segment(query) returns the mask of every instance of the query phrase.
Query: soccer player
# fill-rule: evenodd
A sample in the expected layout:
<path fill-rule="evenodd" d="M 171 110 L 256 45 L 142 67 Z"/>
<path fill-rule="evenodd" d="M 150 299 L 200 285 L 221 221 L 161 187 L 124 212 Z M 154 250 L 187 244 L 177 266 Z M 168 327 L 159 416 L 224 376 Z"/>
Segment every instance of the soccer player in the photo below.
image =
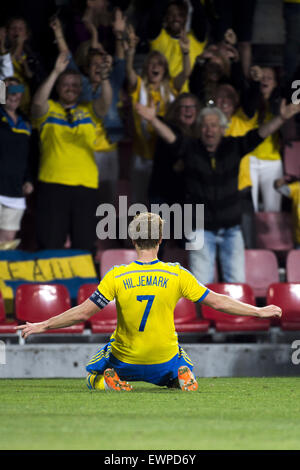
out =
<path fill-rule="evenodd" d="M 138 260 L 126 265 L 115 266 L 104 276 L 95 292 L 85 302 L 68 310 L 61 314 L 39 323 L 28 323 L 17 327 L 25 338 L 34 333 L 42 333 L 50 329 L 66 327 L 87 320 L 115 298 L 118 314 L 117 327 L 109 342 L 94 355 L 87 365 L 87 384 L 90 389 L 106 389 L 130 391 L 132 388 L 128 381 L 146 381 L 160 386 L 179 387 L 184 391 L 197 390 L 198 384 L 192 372 L 193 365 L 191 360 L 179 345 L 174 324 L 174 309 L 179 299 L 184 297 L 194 302 L 202 302 L 216 309 L 230 314 L 254 316 L 265 318 L 281 316 L 281 308 L 271 305 L 260 308 L 240 302 L 228 296 L 215 293 L 199 283 L 193 275 L 178 263 L 166 263 L 159 260 L 157 256 L 162 237 L 163 222 L 159 215 L 145 212 L 137 215 L 129 225 L 129 235 L 137 252 Z"/>

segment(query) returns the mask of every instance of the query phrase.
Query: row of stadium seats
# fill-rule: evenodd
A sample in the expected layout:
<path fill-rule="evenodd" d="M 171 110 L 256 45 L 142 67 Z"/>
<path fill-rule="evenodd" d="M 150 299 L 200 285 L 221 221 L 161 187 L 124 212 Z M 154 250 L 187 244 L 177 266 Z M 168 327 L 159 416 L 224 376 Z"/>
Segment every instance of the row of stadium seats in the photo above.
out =
<path fill-rule="evenodd" d="M 278 259 L 272 250 L 256 249 L 254 250 L 245 250 L 246 274 L 246 283 L 252 288 L 255 298 L 266 298 L 268 289 L 271 284 L 280 282 Z M 100 258 L 100 278 L 102 279 L 111 267 L 117 264 L 127 264 L 135 260 L 137 255 L 135 249 L 114 249 L 103 251 Z M 290 250 L 287 255 L 286 260 L 286 282 L 300 282 L 300 250 Z M 188 267 L 186 261 L 186 252 L 182 249 L 182 254 L 185 259 L 178 259 L 184 267 Z M 219 282 L 219 277 L 216 268 L 215 282 Z M 179 255 L 177 251 L 176 256 Z"/>
<path fill-rule="evenodd" d="M 300 283 L 276 283 L 269 286 L 267 294 L 267 303 L 279 305 L 283 310 L 282 318 L 271 320 L 253 317 L 235 316 L 219 312 L 203 304 L 201 308 L 203 318 L 198 318 L 195 304 L 183 298 L 179 300 L 174 313 L 176 329 L 178 333 L 206 333 L 211 326 L 218 332 L 244 332 L 267 331 L 272 326 L 277 326 L 286 331 L 300 330 Z M 71 307 L 71 300 L 67 288 L 60 284 L 49 285 L 41 284 L 20 284 L 16 290 L 15 305 L 15 321 L 7 320 L 2 296 L 0 296 L 0 335 L 16 333 L 15 326 L 27 322 L 39 322 L 63 312 Z M 115 303 L 111 302 L 105 308 L 95 315 L 87 322 L 56 330 L 51 330 L 51 333 L 82 334 L 85 329 L 90 329 L 92 334 L 109 334 L 113 332 L 117 323 L 117 313 Z M 223 294 L 229 295 L 238 300 L 255 305 L 255 298 L 252 288 L 246 284 L 237 284 L 216 283 L 206 286 L 214 291 Z M 97 284 L 83 284 L 78 291 L 77 303 L 79 304 L 86 300 L 97 287 Z"/>

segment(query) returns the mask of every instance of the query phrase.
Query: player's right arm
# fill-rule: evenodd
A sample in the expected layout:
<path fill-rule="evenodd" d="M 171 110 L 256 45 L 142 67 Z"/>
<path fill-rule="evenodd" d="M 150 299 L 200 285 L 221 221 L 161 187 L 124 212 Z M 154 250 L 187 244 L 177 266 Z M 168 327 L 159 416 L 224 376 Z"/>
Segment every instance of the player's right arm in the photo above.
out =
<path fill-rule="evenodd" d="M 90 297 L 82 303 L 56 316 L 50 318 L 42 322 L 32 323 L 28 322 L 15 328 L 22 331 L 22 337 L 26 339 L 30 334 L 40 334 L 52 329 L 57 329 L 71 326 L 78 323 L 82 323 L 86 321 L 109 303 L 115 296 L 115 286 L 113 269 L 111 269 L 104 277 L 101 281 L 98 287 Z"/>
<path fill-rule="evenodd" d="M 258 307 L 248 304 L 244 303 L 226 295 L 216 293 L 210 290 L 210 291 L 207 295 L 203 301 L 203 303 L 219 311 L 229 314 L 236 315 L 249 316 L 253 316 L 263 318 L 277 317 L 281 317 L 282 311 L 280 307 L 274 305 L 270 305 L 263 307 Z"/>
<path fill-rule="evenodd" d="M 26 322 L 26 324 L 22 325 L 16 327 L 16 330 L 21 330 L 22 334 L 22 337 L 26 339 L 29 335 L 34 334 L 40 334 L 52 329 L 57 329 L 71 326 L 75 324 L 87 321 L 93 315 L 98 312 L 101 307 L 98 306 L 93 302 L 89 299 L 83 302 L 83 303 L 68 310 L 56 316 L 52 317 L 45 321 L 36 323 L 32 323 Z"/>

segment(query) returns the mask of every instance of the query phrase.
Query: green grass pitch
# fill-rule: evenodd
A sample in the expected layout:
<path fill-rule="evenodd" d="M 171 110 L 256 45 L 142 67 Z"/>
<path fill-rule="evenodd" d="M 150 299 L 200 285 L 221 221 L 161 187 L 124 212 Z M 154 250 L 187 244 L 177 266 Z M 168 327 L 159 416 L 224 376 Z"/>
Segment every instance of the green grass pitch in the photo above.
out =
<path fill-rule="evenodd" d="M 283 450 L 300 449 L 300 377 L 292 378 L 211 378 L 199 379 L 199 388 L 197 392 L 184 392 L 162 388 L 143 383 L 133 383 L 134 392 L 108 392 L 90 391 L 86 388 L 84 379 L 0 379 L 0 450 L 34 450 L 43 449 L 60 450 L 85 449 L 108 450 L 178 450 L 193 449 L 203 450 L 232 449 Z"/>

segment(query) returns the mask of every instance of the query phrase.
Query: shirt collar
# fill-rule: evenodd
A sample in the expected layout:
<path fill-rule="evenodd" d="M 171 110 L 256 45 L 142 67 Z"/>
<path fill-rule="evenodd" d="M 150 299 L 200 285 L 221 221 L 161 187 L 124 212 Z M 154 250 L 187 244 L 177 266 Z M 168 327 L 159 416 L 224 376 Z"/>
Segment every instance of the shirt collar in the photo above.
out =
<path fill-rule="evenodd" d="M 134 262 L 140 265 L 150 265 L 155 264 L 159 262 L 159 259 L 155 259 L 150 262 L 142 262 L 137 260 Z"/>

